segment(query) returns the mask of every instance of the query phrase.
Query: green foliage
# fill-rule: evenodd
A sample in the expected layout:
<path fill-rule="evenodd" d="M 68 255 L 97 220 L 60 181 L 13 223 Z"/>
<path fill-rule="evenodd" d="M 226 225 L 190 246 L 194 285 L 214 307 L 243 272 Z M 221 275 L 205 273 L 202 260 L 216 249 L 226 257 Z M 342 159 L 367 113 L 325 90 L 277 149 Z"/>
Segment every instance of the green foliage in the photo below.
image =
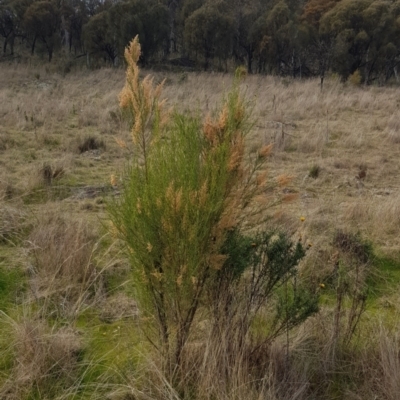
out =
<path fill-rule="evenodd" d="M 251 237 L 242 235 L 237 229 L 228 232 L 224 243 L 221 249 L 222 254 L 226 255 L 227 259 L 222 268 L 217 274 L 220 278 L 224 276 L 228 276 L 233 281 L 240 278 L 249 266 L 253 255 L 256 244 Z"/>
<path fill-rule="evenodd" d="M 211 59 L 217 56 L 223 59 L 227 59 L 230 55 L 233 43 L 234 27 L 234 20 L 230 13 L 230 9 L 224 1 L 206 3 L 202 6 L 194 11 L 185 21 L 185 41 L 190 50 L 194 52 L 198 52 L 204 57 L 204 69 L 207 70 Z"/>
<path fill-rule="evenodd" d="M 4 265 L 2 261 L 2 257 L 0 255 L 0 310 L 5 311 L 10 305 L 14 304 L 19 291 L 23 292 L 25 281 L 24 276 L 20 269 L 16 267 L 11 270 L 7 270 Z"/>
<path fill-rule="evenodd" d="M 300 242 L 294 243 L 284 233 L 276 232 L 263 232 L 256 240 L 256 252 L 251 264 L 252 274 L 252 279 L 250 283 L 250 297 L 258 310 L 262 306 L 267 306 L 271 298 L 277 297 L 276 309 L 270 311 L 275 315 L 269 335 L 269 339 L 278 335 L 284 330 L 291 329 L 301 323 L 311 315 L 318 311 L 318 297 L 314 291 L 297 283 L 297 265 L 305 255 L 305 251 Z"/>
<path fill-rule="evenodd" d="M 169 17 L 167 8 L 158 2 L 153 0 L 126 0 L 128 1 L 118 2 L 107 9 L 93 16 L 84 27 L 84 36 L 87 49 L 95 55 L 102 55 L 109 59 L 113 65 L 117 64 L 118 57 L 121 56 L 125 47 L 134 36 L 139 35 L 142 43 L 142 48 L 141 61 L 145 63 L 160 49 L 166 46 L 166 41 L 169 27 L 168 22 Z"/>
<path fill-rule="evenodd" d="M 334 245 L 337 250 L 334 256 L 333 284 L 336 294 L 336 301 L 334 317 L 334 327 L 332 336 L 333 342 L 336 347 L 342 344 L 348 345 L 356 332 L 357 327 L 366 308 L 366 304 L 369 292 L 368 281 L 372 271 L 372 261 L 374 256 L 371 244 L 363 240 L 360 236 L 342 231 L 338 231 L 335 235 L 334 240 Z M 345 302 L 349 302 L 346 312 L 343 312 Z"/>
<path fill-rule="evenodd" d="M 78 56 L 86 54 L 87 66 L 93 60 L 98 63 L 103 60 L 115 66 L 120 65 L 124 48 L 134 35 L 139 35 L 142 43 L 141 64 L 173 61 L 168 58 L 173 53 L 174 58 L 187 60 L 191 66 L 196 62 L 188 59 L 188 55 L 203 63 L 204 68 L 216 67 L 228 70 L 228 59 L 236 65 L 246 64 L 248 72 L 270 72 L 294 77 L 320 76 L 322 89 L 325 75 L 330 70 L 340 75 L 343 82 L 358 69 L 367 85 L 377 80 L 382 84 L 395 75 L 400 48 L 397 44 L 400 37 L 400 9 L 398 1 L 382 0 L 310 0 L 299 2 L 292 0 L 279 0 L 268 2 L 257 0 L 236 0 L 233 5 L 228 0 L 184 0 L 180 1 L 128 0 L 108 2 L 73 0 L 69 2 L 18 0 L 1 0 L 0 5 L 0 36 L 4 54 L 13 54 L 16 47 L 20 53 L 28 44 L 32 54 L 46 53 L 51 61 L 53 53 L 62 54 L 61 47 Z"/>
<path fill-rule="evenodd" d="M 236 231 L 232 231 L 228 235 L 223 248 L 228 256 L 224 266 L 219 273 L 219 275 L 229 274 L 231 279 L 235 281 L 238 276 L 242 276 L 246 270 L 251 270 L 251 276 L 250 281 L 245 290 L 249 293 L 249 297 L 256 298 L 262 302 L 271 295 L 271 292 L 281 285 L 284 281 L 296 275 L 296 267 L 305 254 L 305 252 L 300 242 L 295 245 L 284 233 L 269 231 L 261 232 L 253 236 L 244 236 Z"/>
<path fill-rule="evenodd" d="M 118 55 L 118 47 L 117 36 L 118 32 L 116 26 L 110 25 L 107 10 L 93 16 L 85 26 L 83 35 L 86 48 L 91 53 L 102 55 L 106 57 L 114 64 Z"/>
<path fill-rule="evenodd" d="M 318 296 L 308 288 L 304 286 L 300 286 L 296 285 L 292 282 L 290 282 L 285 289 L 280 291 L 276 308 L 276 314 L 274 323 L 275 327 L 279 327 L 279 329 L 275 328 L 274 337 L 283 330 L 290 330 L 304 322 L 309 317 L 319 311 L 318 302 Z"/>
<path fill-rule="evenodd" d="M 199 120 L 175 114 L 173 122 L 169 129 L 167 138 L 160 138 L 153 144 L 147 155 L 147 168 L 143 169 L 140 165 L 132 165 L 129 171 L 120 203 L 113 208 L 112 212 L 114 223 L 123 234 L 129 250 L 136 291 L 136 297 L 143 310 L 150 316 L 158 318 L 165 340 L 176 331 L 187 330 L 192 320 L 206 282 L 213 273 L 213 268 L 218 268 L 218 260 L 211 257 L 218 255 L 218 248 L 213 249 L 213 236 L 221 234 L 215 231 L 223 215 L 227 191 L 229 187 L 231 175 L 228 170 L 229 155 L 227 137 L 218 149 L 211 148 L 202 135 L 202 127 Z"/>
<path fill-rule="evenodd" d="M 310 316 L 318 311 L 318 294 L 315 288 L 300 280 L 297 273 L 298 264 L 306 253 L 300 242 L 294 244 L 284 232 L 268 231 L 247 235 L 234 230 L 227 237 L 224 247 L 228 257 L 223 267 L 208 287 L 207 307 L 211 310 L 211 340 L 217 344 L 215 356 L 222 367 L 216 367 L 217 373 L 221 375 L 225 381 L 230 382 L 230 376 L 224 376 L 224 368 L 232 368 L 241 356 L 245 355 L 244 363 L 250 362 L 251 368 L 258 364 L 264 349 L 268 348 L 273 340 L 283 333 L 289 334 L 290 330 L 301 324 Z M 260 378 L 265 373 L 255 367 L 251 374 L 261 373 Z M 233 355 L 233 362 L 227 361 Z"/>
<path fill-rule="evenodd" d="M 128 65 L 126 84 L 120 96 L 121 106 L 130 111 L 133 117 L 132 138 L 136 149 L 135 156 L 125 175 L 121 197 L 108 206 L 114 232 L 125 244 L 132 271 L 135 299 L 138 303 L 146 335 L 161 352 L 168 376 L 174 380 L 179 372 L 182 352 L 191 332 L 191 327 L 200 307 L 212 313 L 215 327 L 229 315 L 245 319 L 244 330 L 249 330 L 254 317 L 283 284 L 296 275 L 296 266 L 305 253 L 300 243 L 294 244 L 282 233 L 264 232 L 251 236 L 244 235 L 240 230 L 247 206 L 262 188 L 254 177 L 269 150 L 264 148 L 249 169 L 244 169 L 244 137 L 247 131 L 246 111 L 238 89 L 240 73 L 219 114 L 215 119 L 207 118 L 203 123 L 200 118 L 177 113 L 166 114 L 159 100 L 161 86 L 154 88 L 149 77 L 140 82 L 137 64 L 141 50 L 136 37 L 125 54 Z M 274 335 L 281 333 L 284 320 L 286 328 L 295 326 L 316 310 L 315 298 L 307 291 L 296 288 L 291 297 L 286 298 L 284 315 L 279 310 Z M 243 293 L 232 302 L 233 295 L 240 287 Z"/>
<path fill-rule="evenodd" d="M 40 1 L 36 2 L 33 2 L 27 9 L 24 15 L 24 25 L 28 33 L 32 38 L 33 45 L 32 46 L 32 52 L 34 51 L 36 39 L 39 39 L 48 54 L 49 61 L 51 62 L 54 50 L 60 45 L 60 39 L 58 32 L 61 22 L 58 8 L 55 2 L 47 1 Z"/>
<path fill-rule="evenodd" d="M 229 228 L 236 226 L 237 190 L 242 172 L 243 140 L 246 129 L 246 117 L 237 85 L 229 95 L 217 121 L 209 119 L 203 123 L 199 118 L 174 113 L 168 116 L 170 123 L 163 123 L 163 111 L 158 100 L 159 88 L 153 90 L 149 79 L 139 82 L 137 64 L 141 50 L 135 38 L 125 56 L 129 65 L 127 76 L 127 83 L 121 95 L 121 105 L 130 109 L 134 118 L 132 137 L 137 147 L 136 158 L 125 175 L 124 189 L 119 200 L 110 207 L 110 214 L 115 228 L 126 244 L 134 279 L 135 295 L 144 317 L 157 321 L 158 340 L 168 367 L 179 364 L 181 352 L 190 332 L 190 328 L 208 283 L 222 266 L 226 256 L 220 252 Z"/>

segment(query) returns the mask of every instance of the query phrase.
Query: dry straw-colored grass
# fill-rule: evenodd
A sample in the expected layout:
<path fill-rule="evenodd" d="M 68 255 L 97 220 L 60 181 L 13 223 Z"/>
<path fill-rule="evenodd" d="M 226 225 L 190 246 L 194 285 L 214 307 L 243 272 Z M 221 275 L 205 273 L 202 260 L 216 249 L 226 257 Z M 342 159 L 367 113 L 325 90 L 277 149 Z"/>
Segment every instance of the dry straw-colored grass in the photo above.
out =
<path fill-rule="evenodd" d="M 13 320 L 9 318 L 1 318 L 3 329 L 9 333 L 8 350 L 12 356 L 13 362 L 10 376 L 0 389 L 0 395 L 1 399 L 15 400 L 24 398 L 35 392 L 44 398 L 60 398 L 64 390 L 70 386 L 74 386 L 79 379 L 77 375 L 79 362 L 79 353 L 82 348 L 81 340 L 75 331 L 67 327 L 58 329 L 49 327 L 44 321 L 30 318 L 25 318 L 20 321 Z"/>
<path fill-rule="evenodd" d="M 96 237 L 87 221 L 74 220 L 72 216 L 50 213 L 46 216 L 42 215 L 41 220 L 34 228 L 28 237 L 28 249 L 31 262 L 28 267 L 28 271 L 33 299 L 41 304 L 43 315 L 55 315 L 65 317 L 75 318 L 82 309 L 95 301 L 101 292 L 102 286 L 100 273 L 95 264 Z"/>
<path fill-rule="evenodd" d="M 118 193 L 122 167 L 131 156 L 128 124 L 120 111 L 117 97 L 124 84 L 124 71 L 113 69 L 76 72 L 62 76 L 44 69 L 2 65 L 0 77 L 0 246 L 17 246 L 21 253 L 27 250 L 30 301 L 36 301 L 42 316 L 60 316 L 73 320 L 78 313 L 105 297 L 95 255 L 100 230 L 92 230 L 93 222 L 104 210 L 98 188 L 110 186 L 111 174 L 114 193 Z M 285 175 L 293 177 L 281 194 L 296 197 L 296 201 L 267 209 L 270 224 L 284 229 L 311 247 L 300 273 L 314 274 L 315 283 L 332 273 L 333 235 L 339 230 L 359 232 L 381 252 L 398 257 L 400 250 L 400 163 L 400 131 L 397 88 L 357 87 L 343 84 L 334 79 L 328 79 L 322 93 L 317 80 L 294 81 L 276 77 L 248 76 L 243 84 L 254 119 L 254 127 L 247 139 L 248 153 L 254 156 L 265 145 L 274 144 L 268 167 L 268 179 Z M 286 343 L 278 341 L 255 361 L 247 357 L 251 343 L 235 348 L 236 344 L 208 340 L 207 327 L 198 327 L 205 337 L 190 340 L 183 376 L 196 385 L 204 399 L 310 399 L 310 392 L 319 398 L 336 398 L 335 388 L 350 371 L 355 382 L 343 395 L 346 399 L 398 399 L 399 338 L 383 328 L 378 331 L 370 329 L 360 335 L 361 345 L 350 348 L 336 360 L 332 359 L 333 316 L 331 307 L 325 307 L 290 338 L 290 358 L 288 362 Z M 34 386 L 40 387 L 45 376 L 73 376 L 79 344 L 75 332 L 49 328 L 42 320 L 25 320 L 8 325 L 13 327 L 15 363 L 2 398 L 19 399 Z M 157 83 L 167 78 L 164 91 L 169 103 L 189 112 L 212 113 L 233 80 L 228 74 L 173 74 L 155 73 Z M 126 384 L 114 390 L 115 398 L 181 398 L 168 382 L 155 361 L 146 370 L 126 379 Z M 43 185 L 43 165 L 50 165 L 53 170 L 64 169 L 63 176 L 42 189 L 51 190 L 56 184 L 71 189 L 67 198 L 47 197 L 32 200 L 32 193 Z M 104 320 L 114 321 L 120 314 L 114 310 L 121 302 L 131 308 L 135 306 L 116 294 L 103 311 Z M 78 145 L 90 135 L 104 142 L 105 147 L 97 151 L 78 151 Z M 250 374 L 261 365 L 264 372 L 256 384 Z M 396 304 L 398 295 L 389 294 L 387 304 Z M 310 169 L 319 167 L 318 177 L 310 177 Z M 218 381 L 228 371 L 229 382 Z M 365 167 L 366 175 L 360 179 L 360 170 Z"/>

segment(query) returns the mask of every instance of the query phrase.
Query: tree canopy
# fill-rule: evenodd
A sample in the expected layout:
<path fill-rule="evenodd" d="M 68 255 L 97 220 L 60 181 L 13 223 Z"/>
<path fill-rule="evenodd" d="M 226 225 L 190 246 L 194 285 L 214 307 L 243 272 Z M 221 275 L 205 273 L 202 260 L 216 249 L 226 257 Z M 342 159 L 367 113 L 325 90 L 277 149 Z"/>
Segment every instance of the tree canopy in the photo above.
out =
<path fill-rule="evenodd" d="M 0 35 L 3 57 L 8 57 L 27 48 L 34 54 L 46 54 L 49 61 L 62 52 L 75 57 L 86 55 L 115 66 L 123 62 L 123 50 L 132 38 L 138 34 L 142 45 L 141 64 L 150 64 L 185 59 L 200 68 L 225 70 L 244 63 L 249 73 L 271 73 L 296 77 L 320 76 L 322 81 L 328 69 L 344 79 L 358 71 L 363 81 L 369 83 L 377 80 L 382 83 L 397 75 L 397 67 L 400 60 L 400 0 L 392 0 L 165 0 L 0 0 Z"/>

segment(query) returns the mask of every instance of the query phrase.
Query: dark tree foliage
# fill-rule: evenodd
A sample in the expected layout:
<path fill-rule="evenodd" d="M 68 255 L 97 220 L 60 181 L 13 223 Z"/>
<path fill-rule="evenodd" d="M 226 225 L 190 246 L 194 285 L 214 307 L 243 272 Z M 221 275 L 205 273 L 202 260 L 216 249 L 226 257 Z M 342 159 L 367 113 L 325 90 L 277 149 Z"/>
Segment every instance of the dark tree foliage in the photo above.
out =
<path fill-rule="evenodd" d="M 32 55 L 34 51 L 36 42 L 38 39 L 44 46 L 48 54 L 49 61 L 52 60 L 54 49 L 57 48 L 60 43 L 60 27 L 61 23 L 60 15 L 60 11 L 55 2 L 44 0 L 46 1 L 38 1 L 31 4 L 27 9 L 24 15 L 24 24 L 27 35 L 31 38 L 32 44 Z"/>
<path fill-rule="evenodd" d="M 3 37 L 3 53 L 6 54 L 8 45 L 12 56 L 14 53 L 14 42 L 17 37 L 26 37 L 26 31 L 23 20 L 25 12 L 32 3 L 32 0 L 0 0 L 0 36 Z"/>
<path fill-rule="evenodd" d="M 125 47 L 134 36 L 139 35 L 142 48 L 142 55 L 141 60 L 144 64 L 161 49 L 163 48 L 168 41 L 169 25 L 169 17 L 167 8 L 155 0 L 130 0 L 117 3 L 93 16 L 84 27 L 84 35 L 86 48 L 90 52 L 105 57 L 115 66 L 119 58 L 122 58 L 123 52 Z"/>
<path fill-rule="evenodd" d="M 90 53 L 93 53 L 107 59 L 115 66 L 118 54 L 118 43 L 117 39 L 118 35 L 118 31 L 112 23 L 110 24 L 108 11 L 102 11 L 91 18 L 84 28 L 84 41 L 86 50 Z"/>
<path fill-rule="evenodd" d="M 13 54 L 13 39 L 15 35 L 15 22 L 13 16 L 13 11 L 10 6 L 5 4 L 0 4 L 0 34 L 4 39 L 3 49 L 3 53 L 6 54 L 7 46 L 9 42 L 11 49 L 11 54 Z"/>
<path fill-rule="evenodd" d="M 397 78 L 397 70 L 400 59 L 400 0 L 62 0 L 0 0 L 0 41 L 3 57 L 21 53 L 27 47 L 31 49 L 31 53 L 45 52 L 50 60 L 62 53 L 74 57 L 85 55 L 90 59 L 103 59 L 110 64 L 116 66 L 120 64 L 125 46 L 135 35 L 139 35 L 142 46 L 141 63 L 147 65 L 181 58 L 188 61 L 184 65 L 195 65 L 199 68 L 225 70 L 241 64 L 245 65 L 249 73 L 270 73 L 295 77 L 320 76 L 322 89 L 324 78 L 328 71 L 336 73 L 344 80 L 356 72 L 366 84 L 376 82 L 383 84 L 391 78 Z"/>
<path fill-rule="evenodd" d="M 71 54 L 72 51 L 76 55 L 84 52 L 83 39 L 83 26 L 89 21 L 90 15 L 90 7 L 89 9 L 90 2 L 85 3 L 83 0 L 70 0 L 63 3 L 61 9 L 61 29 L 62 43 Z"/>
<path fill-rule="evenodd" d="M 225 60 L 230 57 L 232 50 L 234 31 L 234 21 L 230 13 L 230 8 L 223 0 L 218 2 L 208 2 L 197 9 L 185 20 L 185 37 L 188 48 L 193 52 L 201 55 L 204 60 L 204 69 L 207 70 L 210 64 L 210 60 L 215 57 Z"/>

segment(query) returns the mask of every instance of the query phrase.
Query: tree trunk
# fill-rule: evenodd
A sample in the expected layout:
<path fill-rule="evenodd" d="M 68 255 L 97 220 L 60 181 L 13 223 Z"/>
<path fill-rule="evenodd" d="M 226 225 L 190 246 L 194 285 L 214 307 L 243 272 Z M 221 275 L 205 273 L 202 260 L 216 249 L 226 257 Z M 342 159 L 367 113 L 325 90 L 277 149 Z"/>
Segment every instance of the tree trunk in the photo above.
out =
<path fill-rule="evenodd" d="M 31 48 L 31 53 L 32 57 L 34 55 L 36 40 L 38 38 L 34 37 Z"/>
<path fill-rule="evenodd" d="M 10 42 L 9 40 L 10 46 L 10 52 L 11 50 L 10 54 L 13 55 L 14 55 L 14 44 L 15 36 L 13 33 L 10 38 Z"/>
<path fill-rule="evenodd" d="M 247 65 L 248 73 L 251 74 L 252 74 L 252 68 L 253 54 L 250 49 L 249 51 L 247 51 L 248 56 L 247 61 Z"/>

